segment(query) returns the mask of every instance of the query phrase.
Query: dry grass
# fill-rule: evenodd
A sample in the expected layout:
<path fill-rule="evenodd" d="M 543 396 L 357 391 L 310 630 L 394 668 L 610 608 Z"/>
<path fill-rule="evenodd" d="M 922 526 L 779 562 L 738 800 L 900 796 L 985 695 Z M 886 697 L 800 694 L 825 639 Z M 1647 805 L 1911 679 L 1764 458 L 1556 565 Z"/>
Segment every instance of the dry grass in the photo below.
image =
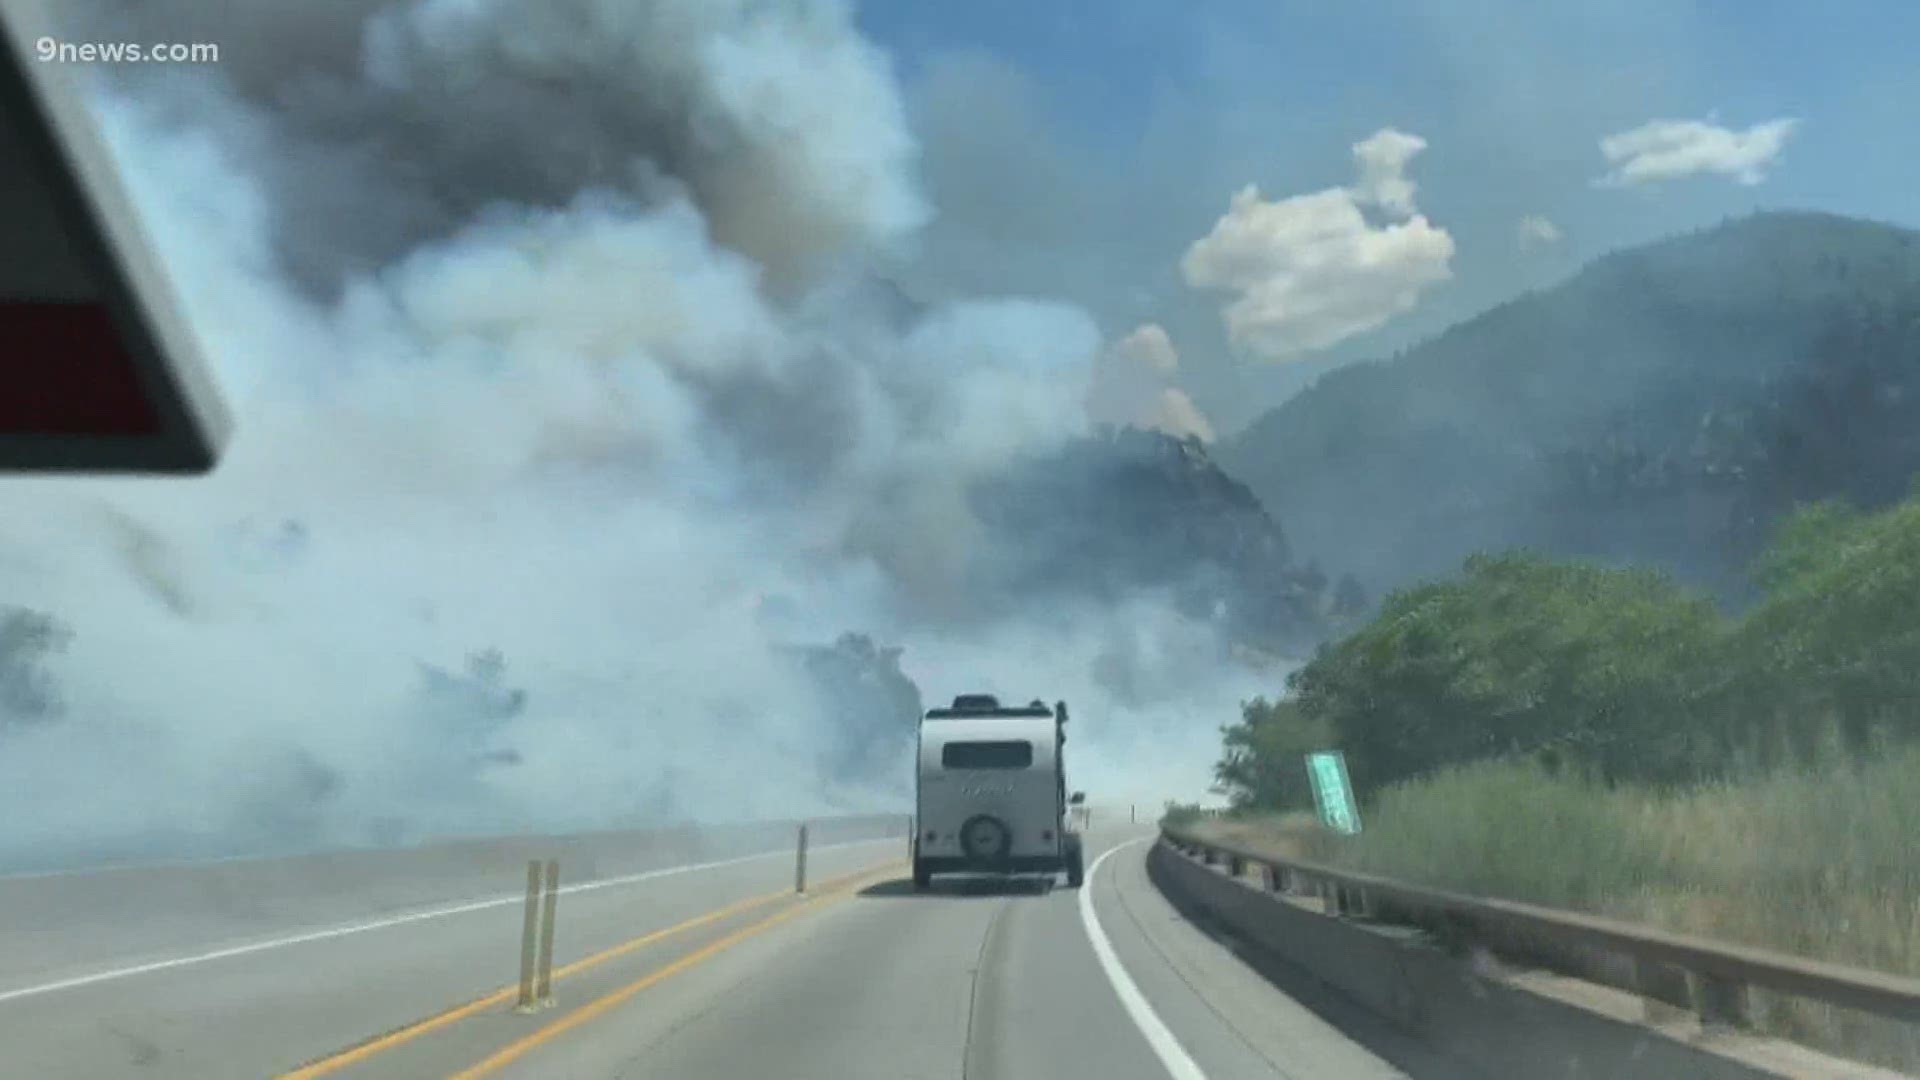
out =
<path fill-rule="evenodd" d="M 1367 808 L 1364 834 L 1349 839 L 1322 831 L 1308 814 L 1205 822 L 1213 834 L 1287 854 L 1445 888 L 1610 915 L 1687 933 L 1920 977 L 1920 749 L 1908 749 L 1861 766 L 1831 765 L 1674 793 L 1606 788 L 1516 764 L 1477 764 L 1387 790 Z M 1755 994 L 1755 1014 L 1762 1030 L 1845 1056 L 1920 1072 L 1920 1035 L 1912 1027 L 1793 999 Z"/>
<path fill-rule="evenodd" d="M 1249 816 L 1204 820 L 1194 823 L 1205 833 L 1224 842 L 1245 844 L 1286 857 L 1301 859 L 1317 859 L 1317 844 L 1323 834 L 1313 814 L 1293 813 L 1273 816 Z"/>

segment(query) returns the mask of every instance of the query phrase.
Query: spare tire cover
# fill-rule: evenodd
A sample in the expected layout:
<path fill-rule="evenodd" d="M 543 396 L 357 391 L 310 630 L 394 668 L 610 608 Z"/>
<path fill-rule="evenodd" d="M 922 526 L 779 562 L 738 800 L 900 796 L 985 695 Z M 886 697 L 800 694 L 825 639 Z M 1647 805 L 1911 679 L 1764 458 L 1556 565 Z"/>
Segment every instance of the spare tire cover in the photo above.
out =
<path fill-rule="evenodd" d="M 1009 831 L 1005 824 L 995 818 L 982 815 L 970 819 L 963 825 L 960 838 L 962 849 L 969 858 L 980 860 L 992 860 L 1004 858 L 1010 850 L 1011 839 Z"/>

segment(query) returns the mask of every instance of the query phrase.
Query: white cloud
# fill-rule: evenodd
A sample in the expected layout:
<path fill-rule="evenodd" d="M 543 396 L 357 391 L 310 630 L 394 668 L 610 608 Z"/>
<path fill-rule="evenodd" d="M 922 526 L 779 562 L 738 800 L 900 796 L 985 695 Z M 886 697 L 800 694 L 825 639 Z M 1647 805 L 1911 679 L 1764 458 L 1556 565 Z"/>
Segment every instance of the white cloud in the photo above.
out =
<path fill-rule="evenodd" d="M 1522 217 L 1517 226 L 1517 237 L 1520 248 L 1524 251 L 1555 245 L 1561 240 L 1563 235 L 1559 227 L 1543 216 L 1530 214 Z"/>
<path fill-rule="evenodd" d="M 1096 363 L 1087 401 L 1088 417 L 1097 422 L 1159 430 L 1180 437 L 1193 435 L 1210 442 L 1216 437 L 1212 425 L 1184 391 L 1170 384 L 1180 365 L 1178 353 L 1165 329 L 1150 322 L 1139 327 L 1104 351 Z"/>
<path fill-rule="evenodd" d="M 1404 175 L 1406 167 L 1412 158 L 1427 146 L 1425 139 L 1389 128 L 1384 129 L 1353 147 L 1360 169 L 1360 179 L 1353 196 L 1360 202 L 1373 204 L 1398 217 L 1405 218 L 1414 214 L 1414 183 Z"/>
<path fill-rule="evenodd" d="M 1354 187 L 1329 189 L 1267 201 L 1252 184 L 1238 192 L 1210 233 L 1189 248 L 1180 267 L 1188 285 L 1240 294 L 1224 309 L 1230 338 L 1236 347 L 1269 361 L 1297 358 L 1377 327 L 1416 306 L 1425 289 L 1449 278 L 1454 245 L 1449 234 L 1418 213 L 1413 201 L 1415 186 L 1404 174 L 1409 161 L 1426 146 L 1424 139 L 1388 128 L 1353 146 L 1359 177 Z M 1377 226 L 1367 219 L 1367 207 L 1392 219 Z"/>
<path fill-rule="evenodd" d="M 1653 120 L 1638 127 L 1601 138 L 1599 147 L 1612 169 L 1595 184 L 1608 187 L 1630 186 L 1706 174 L 1720 174 L 1744 185 L 1758 184 L 1781 154 L 1785 144 L 1800 124 L 1796 118 L 1780 118 L 1751 126 L 1742 132 L 1703 121 Z"/>

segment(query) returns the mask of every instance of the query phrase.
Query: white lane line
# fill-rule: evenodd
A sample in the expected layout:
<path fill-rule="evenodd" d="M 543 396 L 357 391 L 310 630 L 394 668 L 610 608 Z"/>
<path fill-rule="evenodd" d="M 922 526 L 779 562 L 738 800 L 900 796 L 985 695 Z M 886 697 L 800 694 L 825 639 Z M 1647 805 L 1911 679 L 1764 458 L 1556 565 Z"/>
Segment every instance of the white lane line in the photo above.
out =
<path fill-rule="evenodd" d="M 1102 969 L 1127 1012 L 1173 1080 L 1207 1080 L 1204 1073 L 1153 1009 L 1121 963 L 1096 914 L 1092 897 L 1094 885 L 1099 869 L 1109 856 L 1124 848 L 1152 841 L 1151 837 L 1122 843 L 1103 852 L 1088 869 L 1078 897 L 1079 910 L 1087 935 Z"/>
<path fill-rule="evenodd" d="M 523 904 L 526 896 L 523 892 L 344 925 L 78 976 L 52 982 L 0 992 L 0 1003 L 155 972 L 174 969 L 281 948 L 497 907 Z M 631 884 L 652 879 L 715 869 L 778 856 L 792 857 L 792 850 L 780 849 L 722 860 L 670 867 L 618 877 L 563 886 L 556 891 L 563 895 Z M 812 852 L 886 843 L 899 843 L 897 837 L 811 846 Z"/>

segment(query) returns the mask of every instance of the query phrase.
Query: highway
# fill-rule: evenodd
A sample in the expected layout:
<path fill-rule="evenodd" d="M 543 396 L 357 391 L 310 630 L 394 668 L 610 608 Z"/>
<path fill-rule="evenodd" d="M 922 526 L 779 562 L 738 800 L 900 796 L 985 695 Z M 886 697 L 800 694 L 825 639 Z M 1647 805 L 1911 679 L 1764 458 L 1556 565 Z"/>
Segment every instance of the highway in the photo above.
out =
<path fill-rule="evenodd" d="M 815 1078 L 1004 1077 L 1196 1078 L 1441 1076 L 1390 1034 L 1334 1012 L 1339 1028 L 1272 984 L 1168 905 L 1144 874 L 1147 828 L 1122 826 L 1089 834 L 1089 887 L 1073 891 L 1036 880 L 942 879 L 928 895 L 911 891 L 901 838 L 830 846 L 811 852 L 807 894 L 795 895 L 791 853 L 660 870 L 563 894 L 557 911 L 555 1005 L 526 1015 L 513 1010 L 522 909 L 500 898 L 326 926 L 287 926 L 238 941 L 208 940 L 60 970 L 35 969 L 29 977 L 0 961 L 0 1074 L 42 1077 L 746 1077 Z"/>

